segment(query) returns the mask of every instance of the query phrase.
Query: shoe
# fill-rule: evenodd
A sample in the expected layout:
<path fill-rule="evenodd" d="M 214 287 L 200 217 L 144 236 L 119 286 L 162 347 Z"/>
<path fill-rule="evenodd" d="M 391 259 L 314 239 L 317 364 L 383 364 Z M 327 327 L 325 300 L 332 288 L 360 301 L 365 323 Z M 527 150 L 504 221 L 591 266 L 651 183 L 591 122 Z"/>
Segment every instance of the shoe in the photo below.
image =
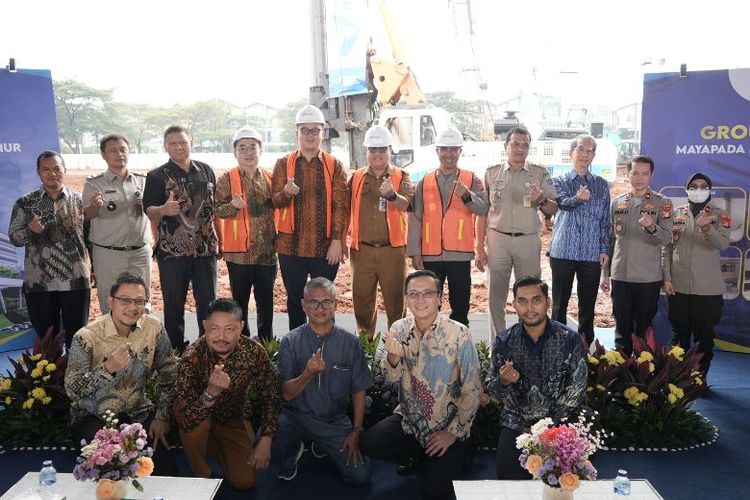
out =
<path fill-rule="evenodd" d="M 304 443 L 300 441 L 299 448 L 295 455 L 288 458 L 279 468 L 277 475 L 278 480 L 291 481 L 296 477 L 298 468 L 297 466 L 298 462 L 305 450 Z"/>
<path fill-rule="evenodd" d="M 397 474 L 400 476 L 406 476 L 414 474 L 418 469 L 420 465 L 420 460 L 416 457 L 410 457 L 406 463 L 398 465 L 397 470 Z"/>
<path fill-rule="evenodd" d="M 320 445 L 314 441 L 310 444 L 310 453 L 312 453 L 315 458 L 319 459 L 324 458 L 328 456 L 320 449 Z"/>

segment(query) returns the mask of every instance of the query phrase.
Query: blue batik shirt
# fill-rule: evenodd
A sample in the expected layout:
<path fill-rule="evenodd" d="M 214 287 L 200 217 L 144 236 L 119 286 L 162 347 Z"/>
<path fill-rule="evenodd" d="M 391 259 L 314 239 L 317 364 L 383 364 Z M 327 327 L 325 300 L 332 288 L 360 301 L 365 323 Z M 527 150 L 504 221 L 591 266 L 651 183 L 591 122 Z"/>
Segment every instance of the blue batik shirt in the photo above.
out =
<path fill-rule="evenodd" d="M 556 215 L 549 255 L 552 258 L 586 262 L 599 262 L 601 254 L 608 254 L 609 250 L 610 218 L 609 214 L 610 194 L 608 182 L 603 178 L 588 171 L 581 177 L 575 170 L 571 170 L 551 180 L 558 194 L 557 200 L 559 209 Z M 582 185 L 587 186 L 591 194 L 591 199 L 584 201 L 577 200 L 576 194 Z"/>

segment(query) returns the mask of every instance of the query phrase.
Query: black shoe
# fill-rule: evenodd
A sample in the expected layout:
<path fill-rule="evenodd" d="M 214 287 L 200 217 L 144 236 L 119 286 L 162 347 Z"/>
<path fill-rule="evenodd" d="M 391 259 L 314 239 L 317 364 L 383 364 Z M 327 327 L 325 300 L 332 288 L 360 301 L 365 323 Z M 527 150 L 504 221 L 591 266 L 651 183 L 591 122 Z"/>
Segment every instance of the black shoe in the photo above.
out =
<path fill-rule="evenodd" d="M 410 457 L 407 462 L 402 464 L 398 465 L 397 470 L 397 474 L 400 476 L 408 476 L 414 474 L 419 468 L 421 464 L 421 460 L 416 457 Z"/>

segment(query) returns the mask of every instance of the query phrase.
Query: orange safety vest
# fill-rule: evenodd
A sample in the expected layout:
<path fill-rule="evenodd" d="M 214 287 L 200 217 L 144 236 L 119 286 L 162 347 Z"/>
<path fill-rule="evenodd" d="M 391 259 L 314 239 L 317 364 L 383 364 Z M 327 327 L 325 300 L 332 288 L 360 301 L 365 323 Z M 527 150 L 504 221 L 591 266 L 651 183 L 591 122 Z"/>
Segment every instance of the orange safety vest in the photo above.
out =
<path fill-rule="evenodd" d="M 437 171 L 432 171 L 424 177 L 423 184 L 422 255 L 435 256 L 440 255 L 443 251 L 474 252 L 474 214 L 468 210 L 463 202 L 455 193 L 455 186 L 449 200 L 447 209 L 443 215 L 442 198 L 437 181 Z M 473 177 L 472 171 L 458 170 L 458 179 L 471 188 Z"/>
<path fill-rule="evenodd" d="M 326 237 L 330 239 L 331 231 L 332 207 L 332 181 L 335 163 L 335 158 L 331 155 L 323 151 L 320 151 L 323 161 L 326 192 Z M 295 215 L 294 208 L 295 201 L 293 196 L 288 206 L 276 209 L 276 225 L 278 233 L 293 234 L 294 230 L 294 219 Z M 299 154 L 298 150 L 288 155 L 286 165 L 286 174 L 287 178 L 295 178 L 295 164 Z"/>
<path fill-rule="evenodd" d="M 243 252 L 248 252 L 252 245 L 251 219 L 248 209 L 247 199 L 245 199 L 246 203 L 244 207 L 232 218 L 221 219 L 223 230 L 222 251 L 230 253 Z M 229 171 L 230 190 L 232 198 L 239 194 L 243 195 L 243 188 L 241 180 L 240 167 L 235 167 Z M 258 167 L 264 175 L 270 184 L 271 179 L 269 173 L 263 169 Z"/>
<path fill-rule="evenodd" d="M 351 247 L 356 250 L 359 250 L 359 214 L 361 206 L 362 192 L 362 188 L 364 184 L 364 180 L 368 167 L 364 167 L 357 170 L 354 174 L 352 180 L 352 199 L 350 217 L 350 223 Z M 387 203 L 386 216 L 386 220 L 388 231 L 389 241 L 392 247 L 402 247 L 406 245 L 406 212 L 393 207 L 391 203 Z M 394 186 L 397 190 L 401 183 L 403 172 L 398 168 L 389 166 L 388 170 Z"/>

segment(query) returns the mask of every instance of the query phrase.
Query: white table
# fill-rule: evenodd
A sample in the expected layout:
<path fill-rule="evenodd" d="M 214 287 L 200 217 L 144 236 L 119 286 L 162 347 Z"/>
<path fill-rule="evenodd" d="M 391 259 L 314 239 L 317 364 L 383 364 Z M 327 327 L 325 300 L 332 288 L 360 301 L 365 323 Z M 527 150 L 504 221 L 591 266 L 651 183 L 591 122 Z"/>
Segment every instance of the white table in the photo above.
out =
<path fill-rule="evenodd" d="M 136 499 L 151 500 L 155 497 L 162 497 L 166 500 L 180 500 L 184 499 L 199 500 L 212 500 L 216 494 L 221 483 L 221 479 L 186 478 L 182 477 L 153 476 L 137 479 L 144 489 L 142 493 L 137 491 L 131 484 L 128 491 L 130 499 Z M 82 500 L 95 499 L 96 482 L 87 481 L 78 481 L 74 478 L 72 473 L 57 473 L 57 483 L 49 488 L 53 493 L 61 494 L 65 496 L 67 500 Z M 10 500 L 27 490 L 35 490 L 39 487 L 38 482 L 38 472 L 29 472 L 3 495 L 0 500 Z"/>
<path fill-rule="evenodd" d="M 541 500 L 544 484 L 539 480 L 486 480 L 482 481 L 453 481 L 457 500 Z M 597 481 L 581 481 L 581 486 L 574 493 L 575 500 L 605 500 L 614 499 L 613 490 L 613 480 L 599 480 Z M 631 494 L 628 500 L 664 500 L 646 479 L 631 479 Z"/>

